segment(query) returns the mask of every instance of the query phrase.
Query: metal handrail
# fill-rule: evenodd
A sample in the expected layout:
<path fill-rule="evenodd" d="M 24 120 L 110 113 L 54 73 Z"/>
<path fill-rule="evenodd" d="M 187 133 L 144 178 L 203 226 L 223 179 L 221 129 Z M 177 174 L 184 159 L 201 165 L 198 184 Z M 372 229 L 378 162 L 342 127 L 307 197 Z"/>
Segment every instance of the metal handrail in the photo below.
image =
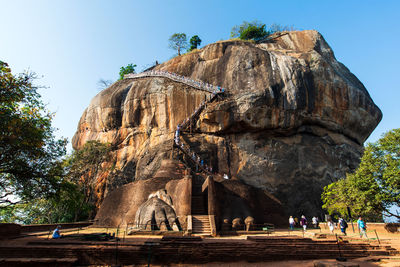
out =
<path fill-rule="evenodd" d="M 194 79 L 179 75 L 178 74 L 165 71 L 157 71 L 151 70 L 146 72 L 138 73 L 132 73 L 124 75 L 124 79 L 134 79 L 138 78 L 155 77 L 163 77 L 168 78 L 175 81 L 184 83 L 189 85 L 197 89 L 210 92 L 213 93 L 224 92 L 225 88 L 218 86 L 213 85 L 200 80 L 194 80 Z"/>

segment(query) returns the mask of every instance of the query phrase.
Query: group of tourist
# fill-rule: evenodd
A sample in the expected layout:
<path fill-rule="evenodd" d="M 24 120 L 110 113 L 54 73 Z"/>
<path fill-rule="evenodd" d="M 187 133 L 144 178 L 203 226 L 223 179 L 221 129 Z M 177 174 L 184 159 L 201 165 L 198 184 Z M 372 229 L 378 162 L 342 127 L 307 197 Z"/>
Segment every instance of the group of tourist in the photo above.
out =
<path fill-rule="evenodd" d="M 300 225 L 303 229 L 305 231 L 307 230 L 308 222 L 305 216 L 303 214 L 300 219 L 300 222 L 299 219 L 297 217 L 295 218 L 292 216 L 289 217 L 289 225 L 291 230 L 295 230 L 293 229 L 298 225 Z M 318 228 L 319 226 L 319 221 L 317 217 L 315 215 L 312 219 L 312 224 L 314 228 Z"/>
<path fill-rule="evenodd" d="M 182 76 L 173 73 L 161 71 L 150 71 L 146 72 L 129 76 L 131 78 L 137 77 L 154 76 L 163 76 L 189 84 L 195 87 L 199 87 L 212 93 L 212 97 L 208 99 L 203 101 L 200 106 L 198 106 L 192 114 L 180 123 L 177 126 L 175 133 L 174 140 L 175 144 L 188 154 L 196 165 L 196 172 L 198 171 L 200 166 L 204 169 L 210 173 L 213 173 L 213 168 L 205 163 L 203 159 L 193 151 L 191 151 L 190 146 L 186 147 L 180 139 L 180 135 L 182 130 L 189 126 L 196 116 L 198 116 L 201 111 L 205 106 L 205 105 L 213 100 L 216 94 L 225 92 L 225 89 L 219 86 L 211 85 L 202 81 L 198 81 Z"/>
<path fill-rule="evenodd" d="M 203 159 L 193 151 L 191 151 L 190 147 L 186 148 L 184 144 L 180 139 L 180 135 L 181 131 L 187 127 L 192 121 L 195 116 L 197 116 L 202 109 L 206 104 L 208 102 L 203 101 L 201 105 L 198 107 L 196 109 L 192 114 L 181 123 L 177 125 L 177 128 L 175 132 L 174 143 L 179 147 L 189 155 L 190 155 L 193 161 L 196 165 L 196 172 L 198 171 L 200 166 L 204 169 L 210 173 L 214 173 L 213 172 L 212 166 L 207 166 L 209 165 L 205 164 Z M 213 99 L 211 98 L 207 101 L 211 101 Z"/>
<path fill-rule="evenodd" d="M 184 144 L 180 139 L 180 135 L 181 131 L 187 127 L 192 121 L 195 116 L 197 116 L 204 107 L 208 102 L 212 101 L 216 94 L 225 92 L 225 88 L 219 86 L 215 86 L 210 84 L 203 81 L 196 80 L 170 72 L 164 71 L 151 70 L 137 74 L 133 73 L 126 75 L 125 74 L 125 78 L 138 78 L 156 76 L 166 77 L 176 81 L 185 83 L 193 87 L 213 93 L 211 97 L 207 101 L 203 101 L 199 107 L 187 118 L 181 123 L 177 125 L 177 128 L 175 132 L 174 143 L 189 155 L 191 155 L 192 160 L 196 163 L 196 172 L 201 167 L 211 173 L 213 172 L 212 167 L 205 164 L 203 160 L 193 151 L 191 151 L 190 147 L 186 148 Z"/>
<path fill-rule="evenodd" d="M 335 228 L 340 228 L 341 231 L 343 235 L 347 235 L 346 231 L 348 227 L 348 223 L 346 222 L 344 218 L 340 217 L 337 223 L 337 225 L 330 217 L 327 221 L 327 225 L 331 233 L 333 234 Z M 303 231 L 306 231 L 308 223 L 306 217 L 302 214 L 300 221 L 292 216 L 289 217 L 289 224 L 290 230 L 294 230 L 295 226 L 299 224 L 303 229 Z M 357 223 L 361 239 L 364 235 L 367 239 L 368 238 L 366 232 L 366 224 L 361 217 L 358 218 Z M 318 218 L 314 216 L 312 219 L 312 223 L 314 228 L 319 228 L 319 222 Z"/>
<path fill-rule="evenodd" d="M 198 155 L 188 147 L 184 145 L 184 144 L 180 139 L 180 133 L 182 128 L 180 124 L 178 124 L 177 129 L 175 132 L 174 143 L 175 141 L 176 146 L 180 147 L 181 149 L 182 150 L 186 152 L 187 154 L 191 156 L 192 161 L 196 164 L 196 172 L 199 171 L 199 167 L 201 166 L 204 169 L 210 173 L 213 173 L 213 171 L 212 167 L 205 164 L 203 159 L 201 159 L 199 155 Z"/>
<path fill-rule="evenodd" d="M 225 90 L 224 88 L 207 83 L 203 81 L 193 79 L 173 73 L 165 71 L 164 71 L 150 70 L 152 71 L 148 71 L 136 74 L 135 73 L 129 74 L 124 77 L 129 78 L 139 78 L 151 76 L 157 76 L 166 77 L 176 81 L 185 83 L 189 85 L 197 88 L 201 90 L 205 90 L 209 92 L 214 93 L 224 92 Z"/>

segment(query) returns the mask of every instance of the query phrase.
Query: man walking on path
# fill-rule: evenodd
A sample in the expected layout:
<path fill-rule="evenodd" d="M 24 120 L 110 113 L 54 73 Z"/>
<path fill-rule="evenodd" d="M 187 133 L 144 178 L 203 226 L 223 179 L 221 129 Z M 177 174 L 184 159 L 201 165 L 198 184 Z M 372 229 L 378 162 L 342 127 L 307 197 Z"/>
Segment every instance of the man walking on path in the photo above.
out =
<path fill-rule="evenodd" d="M 290 216 L 289 221 L 290 230 L 294 230 L 295 222 L 292 216 Z"/>
<path fill-rule="evenodd" d="M 315 215 L 312 219 L 312 223 L 315 229 L 319 228 L 318 227 L 319 221 L 318 223 L 318 219 Z"/>
<path fill-rule="evenodd" d="M 347 235 L 346 230 L 348 226 L 347 222 L 342 218 L 339 218 L 339 226 L 341 231 L 345 236 Z"/>
<path fill-rule="evenodd" d="M 366 223 L 362 220 L 362 216 L 361 218 L 360 216 L 357 222 L 358 228 L 360 233 L 360 237 L 361 239 L 364 234 L 366 238 L 368 238 L 366 232 Z"/>
<path fill-rule="evenodd" d="M 304 231 L 306 231 L 307 227 L 307 220 L 305 216 L 303 214 L 301 217 L 300 224 L 303 228 Z"/>

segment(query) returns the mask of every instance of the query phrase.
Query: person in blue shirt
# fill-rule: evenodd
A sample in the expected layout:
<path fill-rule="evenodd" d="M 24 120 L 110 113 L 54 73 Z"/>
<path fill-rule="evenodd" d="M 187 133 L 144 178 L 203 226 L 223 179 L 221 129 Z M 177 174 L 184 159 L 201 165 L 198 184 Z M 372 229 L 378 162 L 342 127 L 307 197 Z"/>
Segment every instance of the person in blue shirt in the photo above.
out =
<path fill-rule="evenodd" d="M 360 216 L 357 222 L 357 224 L 359 229 L 360 235 L 360 237 L 361 239 L 364 234 L 366 238 L 368 238 L 366 232 L 366 223 L 362 220 L 362 216 L 361 218 Z"/>
<path fill-rule="evenodd" d="M 342 218 L 339 218 L 339 226 L 341 231 L 345 236 L 347 235 L 346 230 L 348 226 L 347 222 Z"/>
<path fill-rule="evenodd" d="M 61 227 L 59 224 L 53 232 L 52 237 L 53 239 L 57 239 L 61 238 L 61 236 L 59 230 Z"/>

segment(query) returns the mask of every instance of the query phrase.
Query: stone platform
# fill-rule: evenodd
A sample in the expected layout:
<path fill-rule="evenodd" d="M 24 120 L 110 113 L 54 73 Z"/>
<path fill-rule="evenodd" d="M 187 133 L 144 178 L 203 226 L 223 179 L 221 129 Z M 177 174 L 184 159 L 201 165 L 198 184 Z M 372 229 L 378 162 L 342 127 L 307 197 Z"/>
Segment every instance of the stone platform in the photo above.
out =
<path fill-rule="evenodd" d="M 332 240 L 317 241 L 309 238 L 277 236 L 253 236 L 246 239 L 176 237 L 170 236 L 162 238 L 149 238 L 137 237 L 128 239 L 124 241 L 82 241 L 78 239 L 65 238 L 58 240 L 49 240 L 37 238 L 14 240 L 0 243 L 0 266 L 24 266 L 70 266 L 109 265 L 166 264 L 203 264 L 213 262 L 247 262 L 251 263 L 296 260 L 334 259 L 340 257 L 351 259 L 372 256 L 388 256 L 398 253 L 389 247 L 379 246 L 361 242 L 343 242 L 339 243 L 340 253 L 336 241 Z"/>

